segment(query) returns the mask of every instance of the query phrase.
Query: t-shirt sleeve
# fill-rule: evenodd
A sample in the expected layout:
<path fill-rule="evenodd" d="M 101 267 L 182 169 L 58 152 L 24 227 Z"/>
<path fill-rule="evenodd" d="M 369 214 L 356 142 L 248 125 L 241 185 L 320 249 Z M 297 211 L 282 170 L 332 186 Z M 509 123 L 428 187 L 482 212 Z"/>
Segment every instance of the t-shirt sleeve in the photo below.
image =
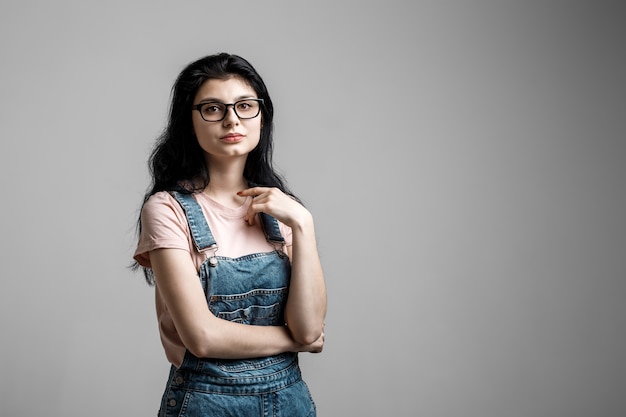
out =
<path fill-rule="evenodd" d="M 141 231 L 137 248 L 134 255 L 134 259 L 142 266 L 151 268 L 149 252 L 156 249 L 165 248 L 172 248 L 190 251 L 190 236 L 187 221 L 182 208 L 170 194 L 166 192 L 160 192 L 151 196 L 142 207 L 141 214 Z"/>
<path fill-rule="evenodd" d="M 279 226 L 279 231 L 280 229 L 281 234 L 285 240 L 285 247 L 288 247 L 292 246 L 292 229 L 281 222 L 278 222 Z"/>

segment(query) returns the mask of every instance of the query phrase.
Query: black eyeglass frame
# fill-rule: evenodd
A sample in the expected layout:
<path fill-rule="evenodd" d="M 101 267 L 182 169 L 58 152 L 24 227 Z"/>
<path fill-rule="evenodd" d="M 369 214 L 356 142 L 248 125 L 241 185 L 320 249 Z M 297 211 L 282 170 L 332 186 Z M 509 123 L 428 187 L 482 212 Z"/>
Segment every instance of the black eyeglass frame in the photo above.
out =
<path fill-rule="evenodd" d="M 261 109 L 264 103 L 264 99 L 252 98 L 238 100 L 233 103 L 224 103 L 216 101 L 200 103 L 192 106 L 192 110 L 196 110 L 199 112 L 202 119 L 207 122 L 218 122 L 223 121 L 226 117 L 228 113 L 228 108 L 232 107 L 235 114 L 240 120 L 247 120 L 252 119 L 258 117 L 261 112 Z M 201 108 L 208 104 L 219 104 L 225 106 L 224 113 L 222 118 L 218 120 L 206 120 L 202 113 Z M 248 102 L 250 101 L 255 101 L 259 103 L 258 111 L 256 115 L 249 117 L 242 117 L 237 113 L 236 106 L 239 103 L 244 102 Z"/>

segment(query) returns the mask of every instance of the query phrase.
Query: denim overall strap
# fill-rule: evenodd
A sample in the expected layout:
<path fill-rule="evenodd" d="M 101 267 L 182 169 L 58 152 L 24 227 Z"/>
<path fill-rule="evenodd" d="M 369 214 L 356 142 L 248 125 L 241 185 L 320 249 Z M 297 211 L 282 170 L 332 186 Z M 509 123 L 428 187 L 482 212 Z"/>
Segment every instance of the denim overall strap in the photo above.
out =
<path fill-rule="evenodd" d="M 194 197 L 190 194 L 181 193 L 176 191 L 171 191 L 170 193 L 179 203 L 183 209 L 187 218 L 193 242 L 198 252 L 203 252 L 209 249 L 217 249 L 217 244 L 214 238 L 199 204 Z"/>
<path fill-rule="evenodd" d="M 283 244 L 285 243 L 285 239 L 282 237 L 277 220 L 273 217 L 265 213 L 261 212 L 259 216 L 261 220 L 262 227 L 265 234 L 267 240 L 272 243 Z"/>

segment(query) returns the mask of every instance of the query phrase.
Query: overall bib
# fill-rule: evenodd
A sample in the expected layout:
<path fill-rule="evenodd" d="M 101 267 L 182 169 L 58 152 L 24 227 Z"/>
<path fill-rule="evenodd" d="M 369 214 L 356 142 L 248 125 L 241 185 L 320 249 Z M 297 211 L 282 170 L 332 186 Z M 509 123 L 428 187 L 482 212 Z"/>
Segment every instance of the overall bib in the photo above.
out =
<path fill-rule="evenodd" d="M 316 411 L 309 390 L 301 377 L 297 353 L 284 353 L 268 357 L 239 360 L 197 358 L 187 350 L 180 368 L 172 366 L 158 417 L 242 417 L 246 416 L 281 417 L 316 416 Z M 213 256 L 208 257 L 201 265 L 199 275 L 211 313 L 222 319 L 250 325 L 284 325 L 284 307 L 287 299 L 291 268 L 288 257 L 280 250 L 264 253 L 257 253 L 237 258 L 215 256 L 217 245 L 200 206 L 192 195 L 171 192 L 185 212 L 195 247 L 200 252 L 213 251 Z M 264 213 L 259 213 L 260 219 L 268 242 L 277 245 L 285 244 L 276 219 Z"/>

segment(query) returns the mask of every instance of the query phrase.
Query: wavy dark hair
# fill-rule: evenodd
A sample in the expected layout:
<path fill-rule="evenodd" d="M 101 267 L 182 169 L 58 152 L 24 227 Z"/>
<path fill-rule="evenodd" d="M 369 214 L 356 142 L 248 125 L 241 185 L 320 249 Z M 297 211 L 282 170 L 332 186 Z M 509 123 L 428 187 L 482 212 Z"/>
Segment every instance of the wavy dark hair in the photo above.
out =
<path fill-rule="evenodd" d="M 210 179 L 203 151 L 198 142 L 193 130 L 192 119 L 192 106 L 197 91 L 207 80 L 214 79 L 224 80 L 233 77 L 239 77 L 248 83 L 263 102 L 261 109 L 262 120 L 259 144 L 248 155 L 244 170 L 244 177 L 251 184 L 273 187 L 277 187 L 298 200 L 288 188 L 284 178 L 273 168 L 273 104 L 264 82 L 253 66 L 241 56 L 225 53 L 219 53 L 201 58 L 187 65 L 178 76 L 172 88 L 168 125 L 157 139 L 149 159 L 149 169 L 151 176 L 151 184 L 143 200 L 142 207 L 150 196 L 158 192 L 176 190 L 181 192 L 192 193 L 202 191 L 208 186 Z M 151 286 L 154 282 L 150 269 L 142 268 L 147 281 Z M 136 231 L 141 232 L 141 221 L 139 217 Z M 140 269 L 139 265 L 135 262 L 131 268 Z"/>

